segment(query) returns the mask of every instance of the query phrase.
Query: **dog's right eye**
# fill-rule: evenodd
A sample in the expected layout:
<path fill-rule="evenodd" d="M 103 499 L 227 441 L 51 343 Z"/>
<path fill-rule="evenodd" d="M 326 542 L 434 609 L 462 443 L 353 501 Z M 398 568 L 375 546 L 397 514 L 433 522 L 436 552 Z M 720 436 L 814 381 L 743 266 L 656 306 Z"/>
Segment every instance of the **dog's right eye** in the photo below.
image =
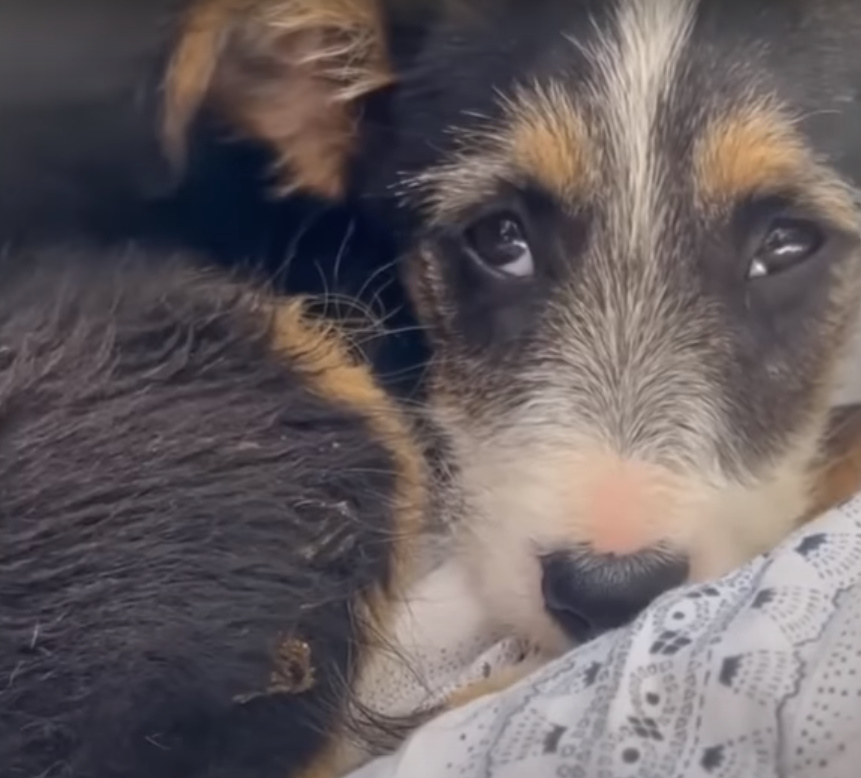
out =
<path fill-rule="evenodd" d="M 483 266 L 498 275 L 521 279 L 531 277 L 535 270 L 532 252 L 523 225 L 517 216 L 509 213 L 502 213 L 483 217 L 471 225 L 464 234 L 467 249 L 472 257 Z"/>
<path fill-rule="evenodd" d="M 794 219 L 778 219 L 771 223 L 751 263 L 748 273 L 749 279 L 771 276 L 790 269 L 812 257 L 820 249 L 824 242 L 824 235 L 812 222 Z"/>

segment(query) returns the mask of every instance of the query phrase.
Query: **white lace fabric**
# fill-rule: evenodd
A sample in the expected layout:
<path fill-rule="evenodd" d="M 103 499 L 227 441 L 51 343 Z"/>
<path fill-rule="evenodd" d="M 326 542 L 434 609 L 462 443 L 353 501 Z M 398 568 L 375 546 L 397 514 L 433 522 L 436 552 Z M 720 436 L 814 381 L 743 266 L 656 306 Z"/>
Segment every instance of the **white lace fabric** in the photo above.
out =
<path fill-rule="evenodd" d="M 799 530 L 778 548 L 715 583 L 685 587 L 662 596 L 636 622 L 577 649 L 509 689 L 439 717 L 416 732 L 397 753 L 367 765 L 350 778 L 772 778 L 861 778 L 861 496 Z M 491 666 L 513 661 L 511 644 L 481 648 L 467 641 L 464 651 L 448 645 L 444 657 L 424 659 L 439 695 L 468 679 L 486 674 Z M 375 693 L 393 707 L 421 704 L 415 685 L 391 675 L 391 685 Z M 459 657 L 476 657 L 480 658 L 459 669 Z"/>

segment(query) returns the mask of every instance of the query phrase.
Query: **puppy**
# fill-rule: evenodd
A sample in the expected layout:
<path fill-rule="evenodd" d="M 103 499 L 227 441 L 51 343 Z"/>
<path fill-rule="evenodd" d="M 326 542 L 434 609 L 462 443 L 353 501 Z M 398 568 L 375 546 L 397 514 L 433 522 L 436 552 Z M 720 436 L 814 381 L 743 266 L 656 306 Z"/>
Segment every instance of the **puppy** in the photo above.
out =
<path fill-rule="evenodd" d="M 669 587 L 719 575 L 774 544 L 815 508 L 830 503 L 816 479 L 823 465 L 830 398 L 857 316 L 861 263 L 856 186 L 861 182 L 859 21 L 853 5 L 843 0 L 767 0 L 754 4 L 709 0 L 542 0 L 530 4 L 465 0 L 435 4 L 352 0 L 225 2 L 195 5 L 169 71 L 165 128 L 171 147 L 180 151 L 184 128 L 202 104 L 214 105 L 242 130 L 272 147 L 287 188 L 354 200 L 392 230 L 415 311 L 433 349 L 428 389 L 434 423 L 443 431 L 446 469 L 453 474 L 458 554 L 494 620 L 554 651 L 624 623 Z"/>
<path fill-rule="evenodd" d="M 0 773 L 6 778 L 179 778 L 233 776 L 287 778 L 329 763 L 331 748 L 347 738 L 349 693 L 369 656 L 383 645 L 393 605 L 409 582 L 411 548 L 426 515 L 425 466 L 406 419 L 353 356 L 349 341 L 307 314 L 301 301 L 278 302 L 263 290 L 200 270 L 192 261 L 131 253 L 121 256 L 59 250 L 4 259 L 0 307 L 0 484 Z"/>

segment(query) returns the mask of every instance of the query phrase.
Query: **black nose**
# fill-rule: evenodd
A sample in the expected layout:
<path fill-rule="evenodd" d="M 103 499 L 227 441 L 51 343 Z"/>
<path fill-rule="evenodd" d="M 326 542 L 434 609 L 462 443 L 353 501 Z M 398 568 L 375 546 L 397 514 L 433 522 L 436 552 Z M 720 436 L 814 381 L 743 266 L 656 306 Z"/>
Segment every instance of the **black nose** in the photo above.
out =
<path fill-rule="evenodd" d="M 648 551 L 628 556 L 602 555 L 590 553 L 587 549 L 573 552 L 551 554 L 542 558 L 543 573 L 542 590 L 546 609 L 563 629 L 575 640 L 585 641 L 605 631 L 624 625 L 632 620 L 655 599 L 664 592 L 685 582 L 690 571 L 687 559 L 659 551 Z"/>

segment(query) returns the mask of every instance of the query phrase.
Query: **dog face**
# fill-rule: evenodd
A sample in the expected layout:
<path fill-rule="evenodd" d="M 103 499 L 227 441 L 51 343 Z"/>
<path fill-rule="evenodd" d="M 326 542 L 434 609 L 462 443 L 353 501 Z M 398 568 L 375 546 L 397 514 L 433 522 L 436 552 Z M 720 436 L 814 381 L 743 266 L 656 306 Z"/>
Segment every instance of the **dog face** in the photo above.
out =
<path fill-rule="evenodd" d="M 615 625 L 672 582 L 717 576 L 779 540 L 806 511 L 833 374 L 855 311 L 859 276 L 858 221 L 837 131 L 856 107 L 847 74 L 811 67 L 836 40 L 836 4 L 774 3 L 748 11 L 734 3 L 682 0 L 659 3 L 633 1 L 613 3 L 546 3 L 448 19 L 414 70 L 420 76 L 404 88 L 395 122 L 402 140 L 389 176 L 414 223 L 406 264 L 410 288 L 435 347 L 432 399 L 436 418 L 450 435 L 466 498 L 463 544 L 479 586 L 498 615 L 554 643 L 540 597 L 572 632 Z"/>
<path fill-rule="evenodd" d="M 658 593 L 677 583 L 716 576 L 773 544 L 791 529 L 809 506 L 834 373 L 854 320 L 861 268 L 859 221 L 852 190 L 861 162 L 850 144 L 861 122 L 857 92 L 861 70 L 848 64 L 861 35 L 848 3 L 774 0 L 754 5 L 722 0 L 543 0 L 537 3 L 444 3 L 431 18 L 419 52 L 393 61 L 397 84 L 380 99 L 386 122 L 368 118 L 356 144 L 326 157 L 399 229 L 408 288 L 434 349 L 430 393 L 433 415 L 451 441 L 451 458 L 463 496 L 462 551 L 495 618 L 553 647 L 626 621 Z M 351 67 L 384 61 L 376 56 L 350 59 Z"/>

